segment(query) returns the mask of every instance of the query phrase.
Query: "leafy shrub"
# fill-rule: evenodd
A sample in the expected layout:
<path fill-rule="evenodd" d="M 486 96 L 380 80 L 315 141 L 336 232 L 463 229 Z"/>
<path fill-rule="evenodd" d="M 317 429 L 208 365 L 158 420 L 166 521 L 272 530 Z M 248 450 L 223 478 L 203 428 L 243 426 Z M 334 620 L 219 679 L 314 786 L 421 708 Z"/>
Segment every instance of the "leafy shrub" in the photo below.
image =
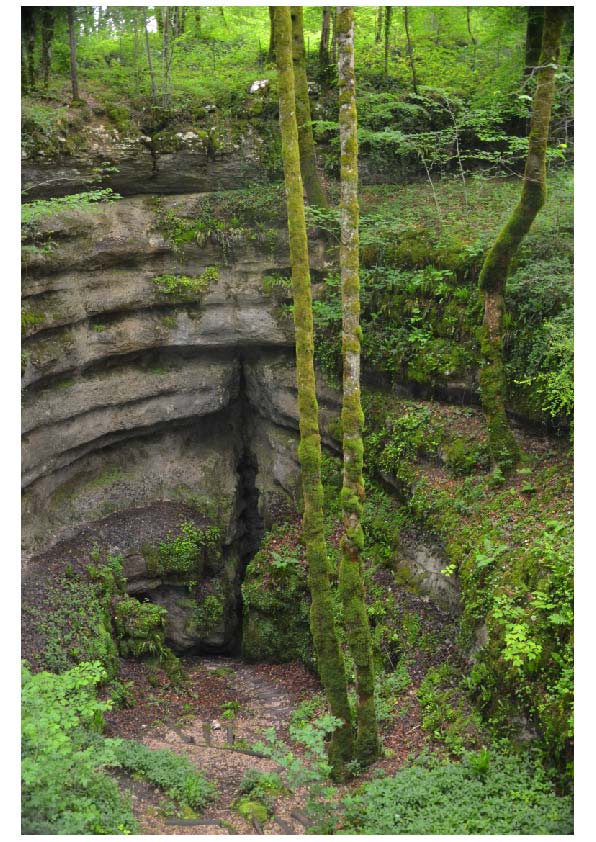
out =
<path fill-rule="evenodd" d="M 142 602 L 130 596 L 126 596 L 116 603 L 114 610 L 114 622 L 120 650 L 124 656 L 162 655 L 165 648 L 164 640 L 166 617 L 166 610 L 162 607 L 149 602 Z"/>
<path fill-rule="evenodd" d="M 186 576 L 194 574 L 200 575 L 202 564 L 206 557 L 219 557 L 221 533 L 218 527 L 212 526 L 201 529 L 189 522 L 181 523 L 181 534 L 174 536 L 168 535 L 165 541 L 160 542 L 157 555 L 148 548 L 144 548 L 149 570 L 152 574 L 157 576 L 171 573 Z"/>
<path fill-rule="evenodd" d="M 99 662 L 83 663 L 60 675 L 44 672 L 33 675 L 24 664 L 22 672 L 22 833 L 27 834 L 114 834 L 133 833 L 137 830 L 130 805 L 121 795 L 115 782 L 101 770 L 116 764 L 114 746 L 98 738 L 105 712 L 111 703 L 97 701 L 95 690 L 97 684 L 106 679 L 106 673 Z"/>
<path fill-rule="evenodd" d="M 41 649 L 34 657 L 37 665 L 55 672 L 63 672 L 83 661 L 100 661 L 110 676 L 116 675 L 118 667 L 118 652 L 112 636 L 111 597 L 118 593 L 118 588 L 106 587 L 103 582 L 90 581 L 79 575 L 60 579 L 49 590 L 47 604 L 41 608 L 26 608 L 27 612 L 31 614 L 33 626 L 43 641 Z M 117 565 L 121 564 L 121 559 L 111 559 Z M 113 575 L 110 569 L 109 577 Z"/>
<path fill-rule="evenodd" d="M 144 779 L 163 790 L 170 797 L 194 810 L 200 811 L 216 796 L 216 789 L 193 765 L 187 758 L 165 749 L 153 750 L 134 740 L 107 741 L 112 745 L 117 764 L 128 771 L 139 775 Z"/>
<path fill-rule="evenodd" d="M 183 275 L 164 274 L 151 278 L 159 292 L 165 295 L 192 300 L 199 299 L 206 291 L 211 283 L 216 282 L 219 277 L 219 271 L 217 267 L 211 266 L 206 269 L 199 277 L 191 277 Z"/>
<path fill-rule="evenodd" d="M 465 754 L 461 763 L 442 763 L 435 759 L 424 759 L 390 777 L 369 781 L 354 795 L 343 799 L 345 814 L 342 832 L 364 834 L 474 835 L 478 834 L 569 834 L 573 832 L 572 803 L 570 797 L 557 797 L 543 771 L 511 756 L 494 753 Z"/>

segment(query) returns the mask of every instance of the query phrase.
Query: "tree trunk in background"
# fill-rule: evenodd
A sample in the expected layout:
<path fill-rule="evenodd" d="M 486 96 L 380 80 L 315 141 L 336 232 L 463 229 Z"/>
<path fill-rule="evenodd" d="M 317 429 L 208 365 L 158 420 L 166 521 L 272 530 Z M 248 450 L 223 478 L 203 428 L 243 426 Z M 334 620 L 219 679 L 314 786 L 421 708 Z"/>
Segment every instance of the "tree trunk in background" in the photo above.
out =
<path fill-rule="evenodd" d="M 21 7 L 21 27 L 23 50 L 23 81 L 25 90 L 33 90 L 36 82 L 35 63 L 35 27 L 36 23 L 35 10 L 33 7 Z"/>
<path fill-rule="evenodd" d="M 541 52 L 543 27 L 544 21 L 544 7 L 527 7 L 527 21 L 525 51 L 525 75 L 529 75 L 533 73 L 539 62 Z"/>
<path fill-rule="evenodd" d="M 302 178 L 309 203 L 322 207 L 327 207 L 328 203 L 316 168 L 315 147 L 312 129 L 305 58 L 303 28 L 303 8 L 294 6 L 291 10 L 292 36 L 292 48 L 297 125 Z"/>
<path fill-rule="evenodd" d="M 201 35 L 201 11 L 200 7 L 195 7 L 194 13 L 195 27 L 196 34 L 199 36 Z"/>
<path fill-rule="evenodd" d="M 162 42 L 163 46 L 162 55 L 163 79 L 163 105 L 166 106 L 169 104 L 170 96 L 170 85 L 171 47 L 171 26 L 170 7 L 165 7 L 163 19 L 163 30 Z"/>
<path fill-rule="evenodd" d="M 157 100 L 157 92 L 151 54 L 149 37 L 146 14 L 144 7 L 143 8 L 143 21 L 144 25 L 145 41 L 147 60 L 150 78 L 152 102 L 155 104 Z"/>
<path fill-rule="evenodd" d="M 268 54 L 268 62 L 275 62 L 275 7 L 269 6 L 270 30 L 270 36 Z"/>
<path fill-rule="evenodd" d="M 375 43 L 377 44 L 381 43 L 382 38 L 383 26 L 383 6 L 378 7 L 376 26 L 375 35 Z"/>
<path fill-rule="evenodd" d="M 360 329 L 358 163 L 357 119 L 354 63 L 354 16 L 352 7 L 337 6 L 340 147 L 341 151 L 341 232 L 340 259 L 342 295 L 343 395 L 342 413 L 344 470 L 341 496 L 344 528 L 339 584 L 344 611 L 344 628 L 355 665 L 357 694 L 357 725 L 356 758 L 364 767 L 378 759 L 380 751 L 374 696 L 375 685 L 372 646 L 368 616 L 366 608 L 361 555 L 365 543 L 361 522 L 364 497 L 362 429 L 364 420 L 360 396 Z"/>
<path fill-rule="evenodd" d="M 503 322 L 507 276 L 512 260 L 545 200 L 546 188 L 546 151 L 552 104 L 555 90 L 555 67 L 558 61 L 563 14 L 561 7 L 545 7 L 542 47 L 537 74 L 537 85 L 533 100 L 528 150 L 520 202 L 503 228 L 485 259 L 479 278 L 479 284 L 485 295 L 485 305 L 481 344 L 482 360 L 480 374 L 480 386 L 482 406 L 487 420 L 490 452 L 493 462 L 505 469 L 509 469 L 519 460 L 520 451 L 509 426 L 505 409 L 506 385 L 503 358 Z"/>
<path fill-rule="evenodd" d="M 467 24 L 468 33 L 470 38 L 470 42 L 474 47 L 472 59 L 472 70 L 476 70 L 476 60 L 477 40 L 474 36 L 472 32 L 471 23 L 471 7 L 467 6 L 466 8 Z"/>
<path fill-rule="evenodd" d="M 51 46 L 53 37 L 54 21 L 54 9 L 51 7 L 43 7 L 42 12 L 42 33 L 41 56 L 41 72 L 43 88 L 47 92 L 49 82 L 51 63 Z"/>
<path fill-rule="evenodd" d="M 411 68 L 413 88 L 414 93 L 418 94 L 417 85 L 417 78 L 413 53 L 413 49 L 409 31 L 409 18 L 408 7 L 404 6 L 404 22 L 407 41 L 407 49 Z"/>
<path fill-rule="evenodd" d="M 275 23 L 283 165 L 286 189 L 294 313 L 300 441 L 299 456 L 304 504 L 303 531 L 308 567 L 308 578 L 311 595 L 311 629 L 317 657 L 318 670 L 327 696 L 331 713 L 344 723 L 333 734 L 329 749 L 329 759 L 336 777 L 341 778 L 345 773 L 345 764 L 353 758 L 353 738 L 350 706 L 348 701 L 344 662 L 336 631 L 327 552 L 324 533 L 323 494 L 320 471 L 321 451 L 313 356 L 314 336 L 307 239 L 296 118 L 292 55 L 291 19 L 289 7 L 275 7 Z"/>
<path fill-rule="evenodd" d="M 331 20 L 332 24 L 331 47 L 331 61 L 333 65 L 337 65 L 337 42 L 336 19 L 336 8 L 332 6 Z"/>
<path fill-rule="evenodd" d="M 386 77 L 388 75 L 389 59 L 389 52 L 390 36 L 392 13 L 392 7 L 388 5 L 385 9 L 384 36 L 384 72 Z"/>
<path fill-rule="evenodd" d="M 331 7 L 325 6 L 322 11 L 321 40 L 320 39 L 319 59 L 320 63 L 323 68 L 327 68 L 330 60 L 329 53 L 329 43 L 331 23 Z"/>
<path fill-rule="evenodd" d="M 74 12 L 76 7 L 69 6 L 67 9 L 69 35 L 70 51 L 70 71 L 72 90 L 72 96 L 73 100 L 79 100 L 80 98 L 79 93 L 76 54 L 76 43 L 74 23 Z"/>

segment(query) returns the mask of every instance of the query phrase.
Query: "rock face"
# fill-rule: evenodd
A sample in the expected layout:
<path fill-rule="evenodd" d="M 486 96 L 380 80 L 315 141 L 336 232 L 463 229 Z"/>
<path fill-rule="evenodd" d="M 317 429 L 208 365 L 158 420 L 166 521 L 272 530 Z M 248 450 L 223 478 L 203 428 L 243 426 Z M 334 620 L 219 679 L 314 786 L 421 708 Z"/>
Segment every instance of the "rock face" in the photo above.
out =
<path fill-rule="evenodd" d="M 89 190 L 89 185 L 97 183 L 99 171 L 104 167 L 101 180 L 102 187 L 108 187 L 125 196 L 193 193 L 234 189 L 256 180 L 266 180 L 266 171 L 262 161 L 264 141 L 250 126 L 243 125 L 242 130 L 218 120 L 200 130 L 154 132 L 150 135 L 134 132 L 123 133 L 107 121 L 95 117 L 83 110 L 62 133 L 56 130 L 53 143 L 31 144 L 22 161 L 22 186 L 28 200 L 67 195 Z"/>
<path fill-rule="evenodd" d="M 228 647 L 237 627 L 239 582 L 247 558 L 258 546 L 259 532 L 298 504 L 297 413 L 292 324 L 280 311 L 280 298 L 264 292 L 263 276 L 289 270 L 285 229 L 268 232 L 267 243 L 237 236 L 231 248 L 210 240 L 187 243 L 182 251 L 162 234 L 152 202 L 135 197 L 85 211 L 66 211 L 39 225 L 38 240 L 51 238 L 51 248 L 26 250 L 23 296 L 25 335 L 23 345 L 23 542 L 27 557 L 73 536 L 87 525 L 110 515 L 145 508 L 159 502 L 188 505 L 221 530 L 221 562 L 207 576 L 208 590 L 189 599 L 188 587 L 178 578 L 152 575 L 139 545 L 128 547 L 124 560 L 129 591 L 168 608 L 168 640 L 180 650 L 197 644 L 211 651 Z M 197 290 L 167 292 L 153 279 L 163 277 L 207 279 Z M 320 398 L 324 417 L 338 416 L 338 395 L 322 384 Z M 220 615 L 211 617 L 209 628 L 197 626 L 201 598 L 213 609 L 216 597 L 221 604 Z M 165 199 L 170 213 L 192 213 L 194 196 Z M 327 254 L 321 242 L 312 242 L 313 268 L 324 269 Z"/>

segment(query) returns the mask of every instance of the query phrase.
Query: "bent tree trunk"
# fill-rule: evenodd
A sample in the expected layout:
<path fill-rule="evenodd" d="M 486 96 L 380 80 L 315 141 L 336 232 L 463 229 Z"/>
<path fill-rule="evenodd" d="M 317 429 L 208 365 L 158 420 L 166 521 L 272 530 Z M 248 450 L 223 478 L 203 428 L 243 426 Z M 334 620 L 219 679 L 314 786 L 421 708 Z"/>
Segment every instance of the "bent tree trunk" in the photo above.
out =
<path fill-rule="evenodd" d="M 508 424 L 505 408 L 506 385 L 503 358 L 503 322 L 507 273 L 520 244 L 527 233 L 544 202 L 546 191 L 546 151 L 552 104 L 555 88 L 556 63 L 558 59 L 563 16 L 561 7 L 545 7 L 542 47 L 537 75 L 537 85 L 533 101 L 528 152 L 520 201 L 500 233 L 486 257 L 480 273 L 479 283 L 485 297 L 484 317 L 481 338 L 481 357 L 480 386 L 482 406 L 487 420 L 490 453 L 494 463 L 508 470 L 519 460 L 520 451 Z"/>
<path fill-rule="evenodd" d="M 371 764 L 379 755 L 380 747 L 375 710 L 373 657 L 369 623 L 365 602 L 361 553 L 365 542 L 361 522 L 364 497 L 362 432 L 364 419 L 360 397 L 360 341 L 358 164 L 357 118 L 354 67 L 354 16 L 352 7 L 337 6 L 340 147 L 341 151 L 341 235 L 340 258 L 342 294 L 343 390 L 342 418 L 344 462 L 343 488 L 341 493 L 344 530 L 339 578 L 346 635 L 355 664 L 357 692 L 357 728 L 356 757 L 362 765 Z"/>
<path fill-rule="evenodd" d="M 295 93 L 296 115 L 302 179 L 309 203 L 321 207 L 327 207 L 328 203 L 316 168 L 315 147 L 312 129 L 305 58 L 303 26 L 303 8 L 294 6 L 291 10 L 292 32 L 292 47 Z"/>
<path fill-rule="evenodd" d="M 292 56 L 290 7 L 275 7 L 275 22 L 283 164 L 286 189 L 294 313 L 300 441 L 298 454 L 300 463 L 304 505 L 303 524 L 311 599 L 311 630 L 317 656 L 318 668 L 332 714 L 344 723 L 334 732 L 329 749 L 329 760 L 337 779 L 345 775 L 345 765 L 353 758 L 353 734 L 343 658 L 336 631 L 327 552 L 324 534 L 323 491 L 321 480 L 321 451 L 313 358 L 314 336 L 307 239 L 296 119 Z"/>

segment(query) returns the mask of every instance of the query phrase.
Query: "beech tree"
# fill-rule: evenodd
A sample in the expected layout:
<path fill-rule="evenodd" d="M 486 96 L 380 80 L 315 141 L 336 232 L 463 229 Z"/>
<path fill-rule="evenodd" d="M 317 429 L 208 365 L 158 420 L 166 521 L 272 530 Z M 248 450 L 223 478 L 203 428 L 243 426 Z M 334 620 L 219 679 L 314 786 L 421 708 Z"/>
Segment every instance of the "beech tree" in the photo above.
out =
<path fill-rule="evenodd" d="M 294 6 L 291 10 L 292 30 L 292 47 L 295 93 L 296 116 L 298 131 L 301 171 L 304 186 L 309 203 L 322 207 L 329 206 L 316 168 L 315 147 L 312 129 L 307 77 L 306 70 L 303 25 L 303 8 Z"/>
<path fill-rule="evenodd" d="M 528 151 L 520 200 L 486 257 L 480 273 L 479 284 L 484 293 L 484 314 L 481 343 L 482 363 L 480 373 L 480 388 L 482 405 L 487 421 L 490 451 L 493 462 L 504 468 L 511 468 L 520 459 L 520 451 L 509 425 L 505 409 L 506 384 L 503 360 L 503 321 L 505 306 L 506 280 L 513 258 L 544 202 L 546 193 L 546 152 L 563 20 L 563 10 L 559 7 L 545 7 L 542 37 L 542 46 L 537 73 L 537 84 L 533 99 Z"/>
<path fill-rule="evenodd" d="M 364 418 L 360 399 L 360 339 L 358 161 L 357 120 L 354 63 L 354 8 L 337 6 L 340 147 L 341 153 L 341 235 L 340 256 L 342 300 L 343 392 L 342 417 L 344 466 L 343 486 L 341 495 L 344 527 L 342 542 L 342 558 L 339 577 L 346 635 L 355 664 L 357 692 L 357 724 L 356 757 L 363 766 L 378 758 L 380 749 L 374 699 L 374 670 L 370 630 L 365 601 L 361 554 L 365 543 L 361 522 L 364 495 L 362 430 Z"/>
<path fill-rule="evenodd" d="M 345 775 L 345 766 L 353 757 L 353 732 L 351 712 L 348 700 L 344 661 L 340 647 L 335 623 L 328 557 L 324 533 L 323 490 L 321 479 L 321 443 L 319 431 L 314 366 L 314 337 L 307 236 L 297 128 L 292 53 L 292 28 L 290 7 L 275 7 L 275 27 L 283 165 L 286 190 L 294 314 L 300 442 L 298 451 L 303 497 L 303 531 L 308 567 L 308 581 L 311 598 L 310 624 L 317 658 L 318 669 L 331 711 L 342 723 L 332 736 L 329 749 L 329 759 L 336 779 Z"/>

